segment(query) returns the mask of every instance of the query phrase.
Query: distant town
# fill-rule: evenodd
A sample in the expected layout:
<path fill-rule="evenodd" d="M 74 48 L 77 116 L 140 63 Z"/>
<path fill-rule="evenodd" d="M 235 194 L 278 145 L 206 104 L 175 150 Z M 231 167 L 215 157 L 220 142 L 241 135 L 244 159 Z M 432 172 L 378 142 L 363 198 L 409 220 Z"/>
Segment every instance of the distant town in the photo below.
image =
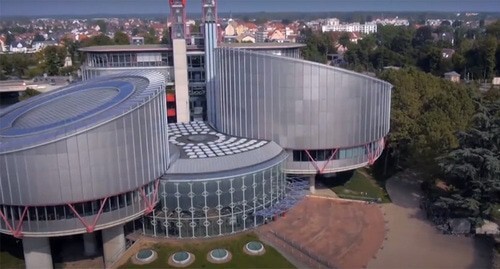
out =
<path fill-rule="evenodd" d="M 92 15 L 86 17 L 4 18 L 0 21 L 0 215 L 0 268 L 162 268 L 167 266 L 205 268 L 213 265 L 242 268 L 499 268 L 500 257 L 500 13 L 472 12 L 439 12 L 251 13 L 245 14 L 217 13 L 216 0 L 201 0 L 202 15 L 186 14 L 186 0 L 169 0 L 170 13 L 155 17 Z"/>
<path fill-rule="evenodd" d="M 170 23 L 163 19 L 125 18 L 60 19 L 48 18 L 39 18 L 28 20 L 13 20 L 0 22 L 0 53 L 35 53 L 50 45 L 63 45 L 65 41 L 82 42 L 96 36 L 103 35 L 113 38 L 117 31 L 126 34 L 132 43 L 132 37 L 139 44 L 160 43 L 168 33 Z M 494 17 L 486 20 L 480 18 L 478 13 L 456 13 L 456 19 L 427 19 L 416 21 L 401 17 L 379 17 L 367 16 L 368 21 L 347 22 L 337 18 L 324 18 L 306 21 L 300 20 L 291 21 L 287 20 L 271 20 L 265 21 L 246 18 L 242 19 L 234 18 L 220 18 L 219 30 L 224 42 L 245 42 L 249 43 L 272 42 L 297 42 L 302 29 L 309 28 L 314 31 L 329 32 L 351 32 L 354 41 L 361 39 L 363 34 L 377 33 L 378 26 L 391 25 L 418 28 L 424 26 L 438 27 L 443 26 L 461 26 L 470 29 L 477 29 L 495 21 Z M 187 25 L 189 34 L 195 36 L 200 35 L 200 20 L 189 19 Z M 448 32 L 438 38 L 451 39 Z"/>

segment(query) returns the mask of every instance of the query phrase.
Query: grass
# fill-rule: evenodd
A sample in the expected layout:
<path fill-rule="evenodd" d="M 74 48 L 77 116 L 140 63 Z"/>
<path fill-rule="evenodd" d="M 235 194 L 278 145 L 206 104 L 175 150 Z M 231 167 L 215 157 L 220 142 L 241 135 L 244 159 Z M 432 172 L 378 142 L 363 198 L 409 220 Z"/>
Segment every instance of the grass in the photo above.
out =
<path fill-rule="evenodd" d="M 384 203 L 390 202 L 390 198 L 384 188 L 380 186 L 384 183 L 375 180 L 368 169 L 364 168 L 354 170 L 354 173 L 340 173 L 334 178 L 324 180 L 330 183 L 326 184 L 341 198 L 361 200 L 379 200 Z"/>
<path fill-rule="evenodd" d="M 21 268 L 25 268 L 25 263 L 23 257 L 23 252 L 21 244 L 16 241 L 18 240 L 10 236 L 5 235 L 1 235 L 0 240 L 0 268 L 10 268 L 14 269 Z"/>
<path fill-rule="evenodd" d="M 158 253 L 158 258 L 152 263 L 144 265 L 136 265 L 129 261 L 119 268 L 172 268 L 168 263 L 168 258 L 174 253 L 178 251 L 188 251 L 196 256 L 194 263 L 189 266 L 191 268 L 294 268 L 294 266 L 289 262 L 278 252 L 270 246 L 265 245 L 266 253 L 261 256 L 251 256 L 244 253 L 243 250 L 244 245 L 250 241 L 258 241 L 258 237 L 254 234 L 245 234 L 235 237 L 193 242 L 176 242 L 172 244 L 168 243 L 162 244 L 157 244 L 153 247 Z M 230 251 L 232 255 L 232 261 L 222 264 L 213 264 L 207 261 L 206 257 L 209 251 L 218 248 L 224 248 Z"/>
<path fill-rule="evenodd" d="M 25 264 L 24 260 L 17 257 L 6 251 L 1 251 L 0 254 L 0 268 L 25 268 Z"/>

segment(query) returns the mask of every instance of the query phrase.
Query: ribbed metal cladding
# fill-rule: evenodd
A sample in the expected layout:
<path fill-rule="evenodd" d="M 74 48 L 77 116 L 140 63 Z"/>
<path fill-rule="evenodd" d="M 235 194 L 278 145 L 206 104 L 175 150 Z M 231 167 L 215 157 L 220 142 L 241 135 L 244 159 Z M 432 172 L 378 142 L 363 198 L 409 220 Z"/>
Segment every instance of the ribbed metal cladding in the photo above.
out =
<path fill-rule="evenodd" d="M 381 139 L 389 132 L 391 84 L 377 79 L 342 69 L 288 57 L 281 57 L 252 51 L 226 48 L 217 48 L 215 51 L 217 67 L 215 103 L 218 119 L 211 122 L 217 130 L 236 136 L 272 140 L 289 149 L 319 149 L 342 148 L 363 145 Z"/>
<path fill-rule="evenodd" d="M 214 111 L 215 103 L 214 105 L 215 77 L 215 63 L 214 50 L 217 46 L 217 26 L 215 22 L 206 22 L 204 26 L 205 46 L 205 70 L 206 78 L 207 100 L 207 104 L 208 118 L 214 121 L 216 117 Z"/>
<path fill-rule="evenodd" d="M 159 75 L 148 78 L 158 78 L 158 82 L 149 81 L 157 87 L 148 97 L 125 113 L 77 133 L 25 149 L 0 154 L 0 203 L 4 205 L 56 205 L 84 201 L 94 200 L 134 190 L 160 177 L 166 170 L 168 166 L 168 142 L 167 134 L 164 83 Z"/>

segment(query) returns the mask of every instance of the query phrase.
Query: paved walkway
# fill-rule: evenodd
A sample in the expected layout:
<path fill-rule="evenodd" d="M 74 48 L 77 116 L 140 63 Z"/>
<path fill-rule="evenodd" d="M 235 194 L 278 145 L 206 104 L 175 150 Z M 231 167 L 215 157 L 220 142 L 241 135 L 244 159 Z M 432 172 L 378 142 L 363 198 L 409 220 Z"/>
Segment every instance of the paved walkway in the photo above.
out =
<path fill-rule="evenodd" d="M 454 236 L 441 234 L 426 220 L 424 212 L 418 207 L 421 196 L 417 175 L 406 173 L 392 178 L 388 181 L 386 187 L 393 203 L 381 205 L 388 226 L 387 239 L 383 244 L 382 248 L 374 259 L 368 264 L 368 268 L 398 269 L 403 268 L 424 268 L 428 269 L 437 268 L 448 268 L 459 269 L 464 268 L 477 269 L 490 267 L 491 247 L 486 241 L 473 237 Z"/>
<path fill-rule="evenodd" d="M 308 196 L 288 212 L 286 216 L 259 228 L 259 233 L 270 233 L 267 237 L 277 237 L 275 241 L 280 244 L 273 244 L 281 250 L 293 256 L 308 267 L 313 268 L 335 267 L 340 268 L 361 268 L 367 265 L 379 248 L 384 238 L 385 227 L 382 213 L 378 205 L 361 202 L 354 202 L 326 197 Z M 312 258 L 316 263 L 310 262 Z"/>

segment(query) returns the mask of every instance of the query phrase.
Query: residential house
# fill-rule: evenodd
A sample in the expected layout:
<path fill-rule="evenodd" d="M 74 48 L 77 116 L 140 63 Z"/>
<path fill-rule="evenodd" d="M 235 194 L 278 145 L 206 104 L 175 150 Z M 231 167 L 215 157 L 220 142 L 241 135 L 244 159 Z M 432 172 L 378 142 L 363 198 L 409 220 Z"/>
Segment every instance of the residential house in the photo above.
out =
<path fill-rule="evenodd" d="M 28 50 L 28 45 L 23 41 L 17 41 L 10 44 L 9 51 L 15 53 L 26 53 Z"/>
<path fill-rule="evenodd" d="M 455 52 L 455 50 L 453 49 L 445 48 L 441 50 L 441 57 L 444 59 L 450 59 L 450 61 L 452 57 Z"/>
<path fill-rule="evenodd" d="M 272 42 L 277 42 L 281 43 L 285 41 L 286 39 L 285 34 L 281 31 L 277 29 L 274 30 L 269 32 L 267 36 L 267 40 L 271 41 Z"/>
<path fill-rule="evenodd" d="M 460 82 L 460 74 L 456 73 L 458 72 L 453 71 L 452 72 L 448 72 L 444 74 L 444 78 L 447 80 L 457 83 Z"/>
<path fill-rule="evenodd" d="M 6 50 L 5 44 L 6 38 L 4 36 L 0 36 L 0 52 L 5 52 Z"/>
<path fill-rule="evenodd" d="M 262 43 L 267 42 L 267 37 L 268 33 L 264 28 L 260 27 L 255 33 L 256 43 Z"/>
<path fill-rule="evenodd" d="M 256 43 L 256 39 L 252 34 L 248 33 L 245 33 L 237 37 L 238 42 L 241 43 Z"/>

